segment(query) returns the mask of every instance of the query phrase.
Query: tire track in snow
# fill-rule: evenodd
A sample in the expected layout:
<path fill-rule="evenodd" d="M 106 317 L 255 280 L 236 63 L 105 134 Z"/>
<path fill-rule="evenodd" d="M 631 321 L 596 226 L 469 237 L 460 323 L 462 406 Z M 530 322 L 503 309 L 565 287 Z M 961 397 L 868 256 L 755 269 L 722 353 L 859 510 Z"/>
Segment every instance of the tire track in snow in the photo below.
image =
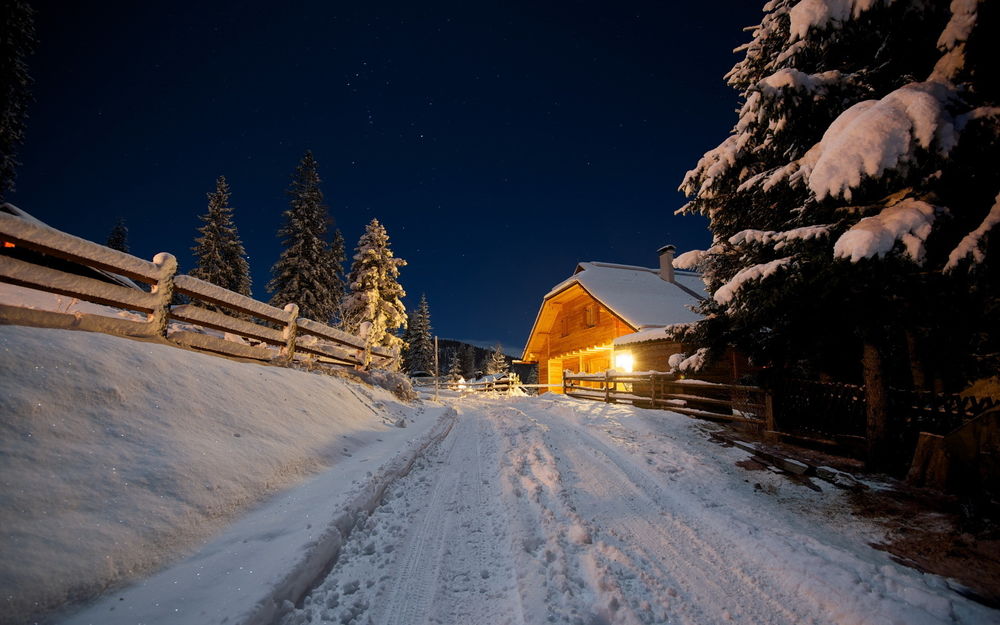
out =
<path fill-rule="evenodd" d="M 429 502 L 418 530 L 412 537 L 406 553 L 406 558 L 398 578 L 403 584 L 395 585 L 387 606 L 387 613 L 383 621 L 387 625 L 414 625 L 425 620 L 432 597 L 432 585 L 437 582 L 445 545 L 444 536 L 449 524 L 438 516 L 445 496 L 456 489 L 457 474 L 448 470 L 460 437 L 455 436 L 454 427 L 445 458 L 437 463 L 447 468 L 440 471 L 429 498 Z"/>
<path fill-rule="evenodd" d="M 665 496 L 666 491 L 632 462 L 585 431 L 572 426 L 564 429 L 576 439 L 575 444 L 564 445 L 568 462 L 582 481 L 586 482 L 596 500 L 606 502 L 601 506 L 590 506 L 581 502 L 612 535 L 623 539 L 621 547 L 612 549 L 609 555 L 618 566 L 609 567 L 622 585 L 631 586 L 638 579 L 658 595 L 671 597 L 671 587 L 664 583 L 669 580 L 682 590 L 688 602 L 666 601 L 664 608 L 692 624 L 733 620 L 756 623 L 793 624 L 805 622 L 806 616 L 793 613 L 788 607 L 787 597 L 778 597 L 775 590 L 764 586 L 748 569 L 748 563 L 741 562 L 720 552 L 728 546 L 725 538 L 712 534 L 711 543 L 699 534 L 710 533 L 694 519 L 685 517 L 682 507 Z M 628 515 L 610 514 L 605 503 L 610 500 L 621 502 Z M 647 567 L 654 567 L 662 577 L 643 575 Z M 641 562 L 634 561 L 641 554 Z"/>
<path fill-rule="evenodd" d="M 423 623 L 504 623 L 524 625 L 525 620 L 517 591 L 516 571 L 511 558 L 506 517 L 495 480 L 489 480 L 489 471 L 500 463 L 495 431 L 481 423 L 479 414 L 460 415 L 447 438 L 430 448 L 411 473 L 395 485 L 382 504 L 364 523 L 364 528 L 353 532 L 341 556 L 325 580 L 283 621 L 283 625 L 327 623 L 386 625 L 419 625 Z"/>

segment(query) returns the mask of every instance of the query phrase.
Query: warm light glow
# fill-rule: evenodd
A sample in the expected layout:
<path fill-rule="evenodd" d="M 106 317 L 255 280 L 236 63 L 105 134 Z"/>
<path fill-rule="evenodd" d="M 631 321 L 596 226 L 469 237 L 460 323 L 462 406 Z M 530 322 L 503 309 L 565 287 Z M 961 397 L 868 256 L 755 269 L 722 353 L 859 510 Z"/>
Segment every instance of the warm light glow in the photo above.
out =
<path fill-rule="evenodd" d="M 634 360 L 633 355 L 629 352 L 615 353 L 614 360 L 615 370 L 626 372 L 633 372 Z"/>
<path fill-rule="evenodd" d="M 3 243 L 3 247 L 6 248 L 14 248 L 15 246 L 15 244 L 11 242 L 5 241 Z"/>

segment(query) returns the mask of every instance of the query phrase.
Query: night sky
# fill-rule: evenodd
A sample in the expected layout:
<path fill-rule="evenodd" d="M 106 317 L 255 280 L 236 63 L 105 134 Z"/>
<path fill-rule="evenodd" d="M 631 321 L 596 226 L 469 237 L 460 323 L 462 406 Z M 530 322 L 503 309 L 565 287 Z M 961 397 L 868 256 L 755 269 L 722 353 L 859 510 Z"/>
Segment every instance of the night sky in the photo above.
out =
<path fill-rule="evenodd" d="M 268 300 L 264 287 L 280 250 L 277 234 L 292 172 L 306 148 L 315 153 L 331 215 L 343 233 L 351 255 L 365 224 L 375 216 L 386 225 L 395 253 L 409 262 L 400 275 L 409 308 L 427 294 L 436 333 L 445 338 L 503 343 L 516 352 L 523 346 L 543 295 L 585 259 L 656 266 L 656 248 L 671 242 L 682 252 L 709 244 L 705 219 L 672 215 L 685 201 L 675 188 L 702 154 L 722 141 L 734 122 L 738 99 L 722 78 L 738 58 L 731 50 L 750 38 L 742 29 L 759 21 L 762 2 L 476 2 L 445 3 L 236 2 L 34 2 L 40 49 L 29 62 L 36 85 L 13 203 L 55 227 L 103 243 L 119 216 L 128 220 L 132 253 L 148 259 L 161 250 L 177 254 L 183 272 L 194 266 L 189 249 L 218 174 L 229 180 L 237 225 L 250 257 L 256 299 Z"/>

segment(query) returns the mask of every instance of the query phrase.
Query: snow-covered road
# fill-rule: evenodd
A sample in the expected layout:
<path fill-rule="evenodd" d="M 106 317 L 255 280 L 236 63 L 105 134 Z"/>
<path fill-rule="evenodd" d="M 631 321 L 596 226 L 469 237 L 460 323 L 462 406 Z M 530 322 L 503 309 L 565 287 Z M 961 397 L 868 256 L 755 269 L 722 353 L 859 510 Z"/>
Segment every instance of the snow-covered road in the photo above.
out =
<path fill-rule="evenodd" d="M 734 464 L 749 454 L 711 441 L 707 431 L 716 427 L 674 414 L 549 396 L 541 398 L 453 400 L 460 416 L 448 436 L 428 450 L 411 472 L 395 484 L 380 507 L 352 534 L 331 572 L 282 624 L 331 623 L 417 624 L 646 623 L 860 624 L 999 623 L 998 614 L 955 593 L 945 580 L 901 567 L 867 544 L 879 537 L 878 529 L 850 516 L 844 493 L 824 484 L 820 493 L 770 471 L 746 471 Z"/>

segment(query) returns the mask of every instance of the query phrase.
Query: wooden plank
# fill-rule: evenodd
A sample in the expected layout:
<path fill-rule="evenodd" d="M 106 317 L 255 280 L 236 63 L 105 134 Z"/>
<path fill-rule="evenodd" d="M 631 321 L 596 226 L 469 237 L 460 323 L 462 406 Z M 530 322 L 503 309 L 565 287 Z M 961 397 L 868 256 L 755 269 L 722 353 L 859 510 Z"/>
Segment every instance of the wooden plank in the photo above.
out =
<path fill-rule="evenodd" d="M 98 315 L 55 312 L 0 304 L 0 323 L 5 324 L 35 327 L 98 332 L 119 336 L 147 338 L 156 335 L 153 327 L 147 322 Z"/>
<path fill-rule="evenodd" d="M 73 262 L 100 269 L 148 283 L 155 283 L 159 277 L 159 268 L 151 262 L 60 231 L 53 228 L 6 213 L 0 212 L 0 237 L 19 246 Z"/>
<path fill-rule="evenodd" d="M 261 347 L 245 345 L 208 335 L 185 331 L 177 331 L 170 334 L 169 340 L 178 344 L 197 349 L 227 355 L 256 360 L 269 361 L 278 355 L 277 352 Z"/>
<path fill-rule="evenodd" d="M 245 320 L 232 317 L 220 312 L 212 311 L 193 305 L 183 305 L 171 308 L 169 315 L 174 319 L 199 325 L 226 332 L 230 332 L 244 337 L 264 341 L 273 345 L 284 345 L 284 340 L 281 331 Z"/>
<path fill-rule="evenodd" d="M 697 402 L 700 403 L 732 407 L 732 401 L 727 399 L 720 399 L 688 394 L 683 394 L 667 393 L 660 396 L 665 399 L 674 399 Z"/>
<path fill-rule="evenodd" d="M 355 348 L 364 349 L 365 345 L 364 339 L 313 320 L 302 318 L 298 318 L 297 323 L 301 333 L 309 334 L 327 341 L 338 343 Z M 381 346 L 372 346 L 371 351 L 373 355 L 377 355 L 386 358 L 392 358 L 393 354 L 392 350 Z"/>
<path fill-rule="evenodd" d="M 317 340 L 300 340 L 296 345 L 296 351 L 309 353 L 332 358 L 349 362 L 353 364 L 363 364 L 363 355 L 362 350 L 354 349 L 350 349 Z"/>
<path fill-rule="evenodd" d="M 283 310 L 258 301 L 188 275 L 179 275 L 174 278 L 174 288 L 176 292 L 192 297 L 255 317 L 275 322 L 283 325 L 288 322 L 288 314 Z"/>
<path fill-rule="evenodd" d="M 158 300 L 154 295 L 138 290 L 33 264 L 7 256 L 0 256 L 0 281 L 76 298 L 104 305 L 149 313 L 153 312 Z"/>

